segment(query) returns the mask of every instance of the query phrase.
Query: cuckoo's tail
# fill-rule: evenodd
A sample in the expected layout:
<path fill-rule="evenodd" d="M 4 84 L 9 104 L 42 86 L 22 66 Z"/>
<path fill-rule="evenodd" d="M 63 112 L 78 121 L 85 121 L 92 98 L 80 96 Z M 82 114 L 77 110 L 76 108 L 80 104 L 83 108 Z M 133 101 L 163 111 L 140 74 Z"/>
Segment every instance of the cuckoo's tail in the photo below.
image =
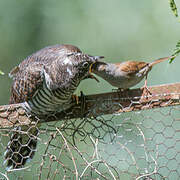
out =
<path fill-rule="evenodd" d="M 37 144 L 37 137 L 39 133 L 39 131 L 37 127 L 35 126 L 21 126 L 23 127 L 19 127 L 15 128 L 10 140 L 7 146 L 7 148 L 4 154 L 5 158 L 4 164 L 7 168 L 5 169 L 9 170 L 23 168 L 27 161 L 32 159 L 35 153 Z"/>

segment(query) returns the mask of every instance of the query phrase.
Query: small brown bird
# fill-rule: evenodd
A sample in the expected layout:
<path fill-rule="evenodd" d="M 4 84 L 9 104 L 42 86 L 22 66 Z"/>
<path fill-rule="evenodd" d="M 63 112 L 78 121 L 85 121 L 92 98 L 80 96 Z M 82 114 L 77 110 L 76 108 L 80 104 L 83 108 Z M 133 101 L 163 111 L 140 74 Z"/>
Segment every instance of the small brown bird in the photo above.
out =
<path fill-rule="evenodd" d="M 53 46 L 46 47 L 29 56 L 21 63 L 10 72 L 10 76 L 13 78 L 13 82 L 11 90 L 10 104 L 19 103 L 23 103 L 24 107 L 27 111 L 29 113 L 38 117 L 45 115 L 49 115 L 66 110 L 72 106 L 72 97 L 74 92 L 82 80 L 93 77 L 90 73 L 90 66 L 99 59 L 104 57 L 100 56 L 92 56 L 82 53 L 80 49 L 72 45 L 55 45 Z M 6 152 L 4 153 L 5 157 L 5 162 L 3 163 L 7 165 L 7 170 L 14 169 L 22 168 L 27 161 L 28 160 L 33 158 L 36 149 L 37 143 L 37 137 L 39 133 L 38 128 L 29 126 L 20 126 L 22 127 L 17 127 L 13 133 L 9 143 L 8 143 Z"/>
<path fill-rule="evenodd" d="M 93 73 L 99 76 L 105 80 L 113 86 L 114 86 L 120 89 L 121 90 L 129 89 L 129 88 L 134 86 L 140 82 L 144 77 L 146 78 L 144 87 L 147 91 L 147 75 L 154 65 L 169 59 L 173 57 L 174 56 L 170 57 L 166 57 L 158 59 L 150 63 L 134 61 L 127 61 L 119 63 L 107 63 L 98 61 L 92 65 L 91 70 Z"/>

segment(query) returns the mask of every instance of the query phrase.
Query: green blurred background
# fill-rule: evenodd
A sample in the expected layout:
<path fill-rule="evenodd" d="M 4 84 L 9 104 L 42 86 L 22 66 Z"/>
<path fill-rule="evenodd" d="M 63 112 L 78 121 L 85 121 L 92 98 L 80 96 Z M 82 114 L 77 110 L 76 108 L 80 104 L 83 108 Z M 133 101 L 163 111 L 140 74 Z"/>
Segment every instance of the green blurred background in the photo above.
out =
<path fill-rule="evenodd" d="M 171 55 L 178 40 L 180 40 L 180 24 L 171 11 L 169 5 L 169 0 L 114 0 L 109 1 L 105 0 L 32 0 L 27 1 L 23 0 L 0 0 L 0 69 L 6 74 L 0 77 L 0 105 L 7 104 L 10 93 L 10 86 L 12 81 L 8 76 L 9 71 L 26 57 L 36 51 L 46 46 L 64 43 L 76 45 L 84 52 L 93 55 L 103 55 L 106 57 L 105 61 L 110 62 L 117 62 L 125 60 L 141 60 L 149 62 L 154 59 Z M 149 76 L 148 85 L 155 85 L 167 83 L 172 83 L 180 81 L 179 76 L 180 57 L 177 57 L 171 65 L 165 62 L 154 67 Z M 86 94 L 101 93 L 111 91 L 113 87 L 101 79 L 100 83 L 90 80 L 83 81 L 80 85 L 77 94 L 81 89 Z M 180 8 L 180 1 L 178 1 L 176 6 Z M 141 87 L 143 82 L 136 86 Z M 39 150 L 42 150 L 39 145 Z"/>
<path fill-rule="evenodd" d="M 177 18 L 175 18 L 170 9 L 168 0 L 151 0 L 147 1 L 131 0 L 114 0 L 110 1 L 104 0 L 51 0 L 33 0 L 29 1 L 19 0 L 0 0 L 0 69 L 5 72 L 5 76 L 0 76 L 0 104 L 7 104 L 9 99 L 11 80 L 8 76 L 9 71 L 26 57 L 37 50 L 49 45 L 65 43 L 76 45 L 84 52 L 94 55 L 104 55 L 107 62 L 116 62 L 129 59 L 149 61 L 161 57 L 171 55 L 176 44 L 180 37 L 180 24 Z M 148 84 L 151 85 L 167 83 L 173 83 L 179 81 L 179 72 L 180 58 L 176 58 L 174 62 L 170 65 L 166 62 L 156 66 L 150 74 Z M 79 90 L 83 90 L 85 94 L 90 94 L 111 91 L 112 87 L 103 80 L 98 84 L 92 80 L 86 80 L 79 85 Z M 177 2 L 177 6 L 180 7 L 180 2 Z M 141 83 L 138 87 L 142 85 Z"/>

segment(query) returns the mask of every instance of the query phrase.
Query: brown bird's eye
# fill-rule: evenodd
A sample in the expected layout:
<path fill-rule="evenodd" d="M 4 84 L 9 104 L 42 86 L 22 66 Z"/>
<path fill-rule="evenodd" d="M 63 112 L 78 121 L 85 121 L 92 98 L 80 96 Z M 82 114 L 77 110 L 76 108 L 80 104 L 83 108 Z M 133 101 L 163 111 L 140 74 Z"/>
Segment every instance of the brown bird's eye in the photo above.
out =
<path fill-rule="evenodd" d="M 88 62 L 84 62 L 83 65 L 84 68 L 86 68 L 90 65 L 89 64 Z"/>

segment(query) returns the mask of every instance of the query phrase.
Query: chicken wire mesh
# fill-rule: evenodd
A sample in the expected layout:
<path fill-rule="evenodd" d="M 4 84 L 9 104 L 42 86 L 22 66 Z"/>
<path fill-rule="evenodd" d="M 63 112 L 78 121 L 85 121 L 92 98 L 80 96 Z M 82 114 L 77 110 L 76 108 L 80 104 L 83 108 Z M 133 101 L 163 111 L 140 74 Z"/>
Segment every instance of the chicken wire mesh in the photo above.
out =
<path fill-rule="evenodd" d="M 158 180 L 165 179 L 174 180 L 179 179 L 180 175 L 180 120 L 179 116 L 180 110 L 180 106 L 174 106 L 136 111 L 116 113 L 109 115 L 103 115 L 102 110 L 106 111 L 113 108 L 114 104 L 109 102 L 109 99 L 104 99 L 103 106 L 103 110 L 101 108 L 101 116 L 95 111 L 88 112 L 91 116 L 73 119 L 69 119 L 43 123 L 37 118 L 35 124 L 29 124 L 29 130 L 24 132 L 20 129 L 8 128 L 10 129 L 1 128 L 0 135 L 1 156 L 0 167 L 0 179 L 18 179 L 47 179 L 51 180 L 62 179 L 81 179 L 85 180 L 112 179 L 132 180 L 136 179 L 147 180 Z M 9 140 L 12 136 L 13 132 L 21 130 L 19 133 L 24 133 L 24 136 L 31 136 L 31 132 L 32 126 L 35 127 L 39 135 L 35 137 L 38 141 L 37 147 L 34 158 L 23 167 L 17 170 L 11 170 L 7 171 L 6 167 L 3 163 L 4 159 L 4 154 Z M 141 102 L 138 98 L 137 101 L 132 100 L 130 107 L 123 107 L 119 102 L 118 106 L 123 110 L 132 109 L 133 104 L 141 105 Z M 28 146 L 28 143 L 22 145 L 21 147 Z M 152 101 L 148 102 L 149 108 Z"/>

